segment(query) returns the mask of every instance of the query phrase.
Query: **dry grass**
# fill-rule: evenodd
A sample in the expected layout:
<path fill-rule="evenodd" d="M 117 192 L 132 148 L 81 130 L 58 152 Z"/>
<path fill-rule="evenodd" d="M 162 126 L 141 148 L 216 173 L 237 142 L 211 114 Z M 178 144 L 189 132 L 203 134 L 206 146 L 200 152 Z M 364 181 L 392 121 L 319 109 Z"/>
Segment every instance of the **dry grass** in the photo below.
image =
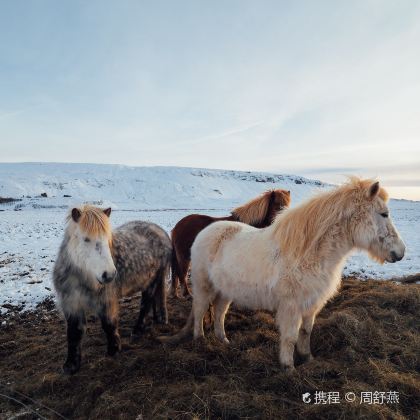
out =
<path fill-rule="evenodd" d="M 0 332 L 0 393 L 16 398 L 29 407 L 24 409 L 15 402 L 0 397 L 0 418 L 10 418 L 14 412 L 26 419 L 37 418 L 30 410 L 36 410 L 44 418 L 59 418 L 40 404 L 55 410 L 66 418 L 117 419 L 154 418 L 213 418 L 334 419 L 338 418 L 377 419 L 414 419 L 420 416 L 419 333 L 420 286 L 415 284 L 397 285 L 390 282 L 345 280 L 339 295 L 324 309 L 317 319 L 312 336 L 312 347 L 315 360 L 298 368 L 295 374 L 285 374 L 279 368 L 277 353 L 278 336 L 270 313 L 242 311 L 233 307 L 227 317 L 226 327 L 231 343 L 229 347 L 219 344 L 211 332 L 205 342 L 188 342 L 172 347 L 165 347 L 153 340 L 155 335 L 177 331 L 182 326 L 190 307 L 190 301 L 169 301 L 171 326 L 152 329 L 139 344 L 129 344 L 128 337 L 137 312 L 137 299 L 123 304 L 121 326 L 124 350 L 116 359 L 105 356 L 105 339 L 98 322 L 90 321 L 88 334 L 84 341 L 82 370 L 70 378 L 60 373 L 66 349 L 64 324 L 48 301 L 33 313 L 16 316 Z M 301 393 L 320 391 L 345 391 L 399 391 L 400 404 L 373 405 L 342 402 L 337 405 L 303 404 Z M 37 402 L 29 401 L 22 393 Z"/>

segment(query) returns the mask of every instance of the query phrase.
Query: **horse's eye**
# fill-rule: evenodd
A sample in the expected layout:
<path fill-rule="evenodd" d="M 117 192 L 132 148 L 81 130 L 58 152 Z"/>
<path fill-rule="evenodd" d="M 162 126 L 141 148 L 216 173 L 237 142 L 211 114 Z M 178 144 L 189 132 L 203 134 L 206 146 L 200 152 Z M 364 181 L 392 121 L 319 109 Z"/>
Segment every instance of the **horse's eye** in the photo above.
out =
<path fill-rule="evenodd" d="M 90 239 L 86 237 L 84 240 L 84 241 L 88 243 L 89 241 L 90 243 Z"/>
<path fill-rule="evenodd" d="M 382 213 L 381 212 L 381 216 L 385 218 L 388 218 L 389 216 L 390 215 L 386 212 Z"/>

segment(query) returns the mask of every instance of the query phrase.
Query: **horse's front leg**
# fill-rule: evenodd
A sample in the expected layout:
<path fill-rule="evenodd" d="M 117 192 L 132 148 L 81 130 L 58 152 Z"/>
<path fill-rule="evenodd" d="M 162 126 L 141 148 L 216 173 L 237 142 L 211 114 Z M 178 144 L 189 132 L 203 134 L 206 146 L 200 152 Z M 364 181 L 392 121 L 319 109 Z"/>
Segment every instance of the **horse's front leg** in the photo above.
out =
<path fill-rule="evenodd" d="M 302 320 L 301 314 L 296 311 L 296 308 L 291 305 L 286 305 L 277 311 L 276 320 L 280 334 L 280 341 L 279 358 L 281 367 L 286 371 L 294 371 L 294 349 L 298 339 L 299 330 Z"/>
<path fill-rule="evenodd" d="M 80 368 L 81 360 L 81 342 L 85 329 L 86 323 L 85 314 L 82 312 L 75 314 L 65 314 L 67 325 L 67 333 L 68 351 L 67 358 L 63 366 L 64 373 L 69 374 L 73 374 L 77 372 Z"/>
<path fill-rule="evenodd" d="M 100 309 L 99 315 L 101 322 L 102 327 L 106 335 L 107 339 L 107 351 L 110 356 L 114 356 L 117 352 L 121 351 L 121 340 L 118 329 L 118 315 L 111 316 L 108 311 L 106 306 Z"/>
<path fill-rule="evenodd" d="M 310 347 L 310 339 L 315 317 L 315 313 L 311 313 L 313 314 L 303 316 L 302 323 L 300 330 L 297 343 L 296 348 L 300 363 L 306 362 L 312 359 Z"/>

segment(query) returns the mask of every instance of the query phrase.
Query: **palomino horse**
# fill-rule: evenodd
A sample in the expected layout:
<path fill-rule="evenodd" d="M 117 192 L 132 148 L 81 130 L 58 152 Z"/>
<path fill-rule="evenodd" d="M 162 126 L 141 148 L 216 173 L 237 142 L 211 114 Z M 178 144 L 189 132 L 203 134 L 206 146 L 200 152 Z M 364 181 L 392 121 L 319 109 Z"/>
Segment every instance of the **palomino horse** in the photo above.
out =
<path fill-rule="evenodd" d="M 207 228 L 198 235 L 192 249 L 192 269 L 191 276 L 193 295 L 192 309 L 186 325 L 178 334 L 172 337 L 160 337 L 162 342 L 176 342 L 190 333 L 192 328 L 196 339 L 204 336 L 202 318 L 211 302 L 214 306 L 214 327 L 216 336 L 223 342 L 228 343 L 224 328 L 225 315 L 232 302 L 249 309 L 264 309 L 276 312 L 276 321 L 280 334 L 280 364 L 287 370 L 294 370 L 293 356 L 295 345 L 298 354 L 304 360 L 311 358 L 310 347 L 310 337 L 315 317 L 336 291 L 341 279 L 342 269 L 347 256 L 355 248 L 362 249 L 379 262 L 395 262 L 404 258 L 405 246 L 391 220 L 387 204 L 388 195 L 377 182 L 352 178 L 348 183 L 334 190 L 320 194 L 296 208 L 281 213 L 269 227 L 259 230 L 244 224 L 228 222 L 218 222 Z"/>
<path fill-rule="evenodd" d="M 248 224 L 257 228 L 263 228 L 270 225 L 279 211 L 280 211 L 290 206 L 290 191 L 279 189 L 267 191 L 243 205 L 234 209 L 230 216 L 222 217 L 214 217 L 198 214 L 192 214 L 185 217 L 178 222 L 173 229 L 171 235 L 173 248 L 172 263 L 172 294 L 177 295 L 179 279 L 183 285 L 185 295 L 191 295 L 187 283 L 187 275 L 190 263 L 191 255 L 191 247 L 198 233 L 211 224 L 217 221 L 237 221 Z"/>
<path fill-rule="evenodd" d="M 134 336 L 140 333 L 144 326 L 144 318 L 153 305 L 155 321 L 160 323 L 167 322 L 166 296 L 165 280 L 169 273 L 172 249 L 170 238 L 164 230 L 152 223 L 137 221 L 129 222 L 112 231 L 109 221 L 111 209 L 103 210 L 89 205 L 79 208 L 74 208 L 68 218 L 68 223 L 55 265 L 53 279 L 60 306 L 67 322 L 68 356 L 63 368 L 65 373 L 73 374 L 79 370 L 81 359 L 81 341 L 85 328 L 87 311 L 92 311 L 99 316 L 108 341 L 108 354 L 113 355 L 122 348 L 118 328 L 118 300 L 122 296 L 142 291 L 141 306 L 139 317 L 133 331 Z"/>

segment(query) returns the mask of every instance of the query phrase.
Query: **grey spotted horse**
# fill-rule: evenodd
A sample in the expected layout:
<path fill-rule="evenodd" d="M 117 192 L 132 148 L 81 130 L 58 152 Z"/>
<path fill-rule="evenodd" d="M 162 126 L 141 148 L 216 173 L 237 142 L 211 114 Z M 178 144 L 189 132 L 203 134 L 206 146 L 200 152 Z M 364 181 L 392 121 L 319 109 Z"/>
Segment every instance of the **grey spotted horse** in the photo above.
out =
<path fill-rule="evenodd" d="M 68 217 L 64 236 L 54 268 L 53 279 L 59 303 L 67 323 L 68 355 L 63 367 L 65 373 L 72 374 L 80 370 L 81 356 L 81 341 L 85 330 L 86 320 L 86 312 L 91 311 L 98 315 L 107 338 L 109 355 L 114 355 L 122 348 L 118 327 L 119 298 L 141 291 L 142 295 L 139 316 L 133 330 L 133 335 L 138 336 L 144 328 L 144 319 L 153 306 L 154 320 L 158 323 L 167 323 L 166 290 L 165 281 L 169 273 L 172 250 L 170 238 L 164 230 L 153 223 L 138 221 L 129 222 L 112 231 L 109 219 L 111 209 L 102 209 L 86 205 L 79 208 L 73 208 Z"/>

